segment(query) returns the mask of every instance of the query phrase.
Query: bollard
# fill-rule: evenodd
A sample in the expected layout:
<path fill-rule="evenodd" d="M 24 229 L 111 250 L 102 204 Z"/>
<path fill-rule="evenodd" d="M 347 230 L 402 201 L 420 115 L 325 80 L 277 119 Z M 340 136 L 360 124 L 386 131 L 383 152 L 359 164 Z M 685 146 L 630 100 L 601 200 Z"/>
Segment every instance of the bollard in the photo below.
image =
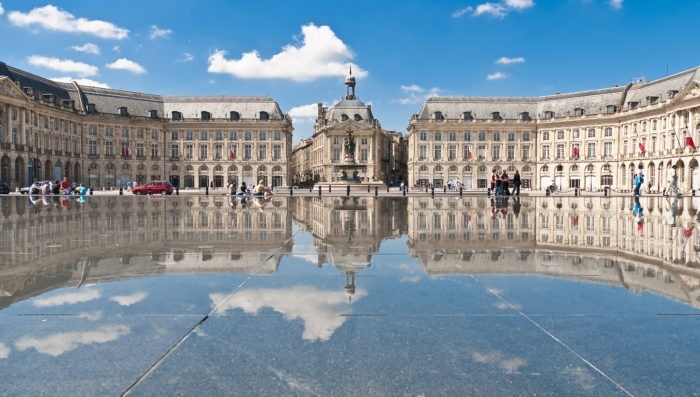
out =
<path fill-rule="evenodd" d="M 406 192 L 407 188 L 405 186 L 402 190 L 403 197 L 404 196 L 406 196 Z"/>
<path fill-rule="evenodd" d="M 692 196 L 695 196 L 695 189 L 694 189 L 690 192 L 692 192 Z"/>
<path fill-rule="evenodd" d="M 391 192 L 390 191 L 390 188 L 388 184 L 387 186 L 387 193 Z"/>
<path fill-rule="evenodd" d="M 574 191 L 574 196 L 578 197 L 580 195 L 579 190 L 579 188 L 575 188 Z"/>
<path fill-rule="evenodd" d="M 434 197 L 435 193 L 435 189 L 433 186 L 431 189 L 431 197 L 435 198 Z"/>
<path fill-rule="evenodd" d="M 205 195 L 208 195 L 209 193 L 209 187 L 207 187 L 209 186 L 205 187 Z M 150 192 L 149 193 L 150 195 Z"/>
<path fill-rule="evenodd" d="M 375 186 L 375 197 L 379 196 L 378 195 L 378 188 L 379 187 Z"/>
<path fill-rule="evenodd" d="M 322 194 L 321 190 L 321 186 L 319 186 L 318 189 L 318 196 L 320 197 Z"/>
<path fill-rule="evenodd" d="M 461 198 L 463 195 L 463 189 L 461 186 L 459 189 L 459 197 Z"/>
<path fill-rule="evenodd" d="M 490 197 L 491 195 L 491 188 L 487 188 L 487 196 Z"/>
<path fill-rule="evenodd" d="M 331 193 L 331 185 L 329 185 L 328 188 L 328 193 Z"/>
<path fill-rule="evenodd" d="M 448 192 L 447 191 L 447 187 L 445 185 L 443 188 L 444 193 Z"/>
<path fill-rule="evenodd" d="M 548 187 L 546 190 L 546 195 L 548 198 L 551 194 L 550 190 Z"/>
<path fill-rule="evenodd" d="M 608 194 L 608 189 L 606 186 L 604 189 L 604 196 L 605 196 L 607 197 L 609 193 Z"/>
<path fill-rule="evenodd" d="M 367 193 L 370 193 L 370 188 L 371 188 L 369 184 L 367 187 Z"/>
<path fill-rule="evenodd" d="M 293 186 L 290 186 L 290 196 L 293 196 Z"/>
<path fill-rule="evenodd" d="M 177 186 L 176 189 L 176 195 L 179 195 L 179 186 Z"/>
<path fill-rule="evenodd" d="M 310 185 L 309 188 L 309 192 L 312 193 L 313 191 L 313 185 Z"/>
<path fill-rule="evenodd" d="M 350 196 L 350 192 L 351 188 L 350 185 L 347 185 L 346 188 L 346 196 L 350 197 L 348 196 Z"/>
<path fill-rule="evenodd" d="M 92 187 L 90 187 L 89 192 L 90 195 L 93 195 L 94 193 L 94 188 Z"/>
<path fill-rule="evenodd" d="M 120 187 L 119 190 L 119 195 L 123 195 L 123 187 Z"/>

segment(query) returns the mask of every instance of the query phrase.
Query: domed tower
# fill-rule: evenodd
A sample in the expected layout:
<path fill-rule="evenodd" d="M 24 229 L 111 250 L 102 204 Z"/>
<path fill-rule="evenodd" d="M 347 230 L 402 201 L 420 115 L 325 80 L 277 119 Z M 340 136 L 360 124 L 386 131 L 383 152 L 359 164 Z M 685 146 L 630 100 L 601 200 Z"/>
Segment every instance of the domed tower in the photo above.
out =
<path fill-rule="evenodd" d="M 356 82 L 355 78 L 352 74 L 352 69 L 350 65 L 349 72 L 349 73 L 345 80 L 346 90 L 346 94 L 345 99 L 350 100 L 354 100 L 355 98 L 355 88 Z"/>

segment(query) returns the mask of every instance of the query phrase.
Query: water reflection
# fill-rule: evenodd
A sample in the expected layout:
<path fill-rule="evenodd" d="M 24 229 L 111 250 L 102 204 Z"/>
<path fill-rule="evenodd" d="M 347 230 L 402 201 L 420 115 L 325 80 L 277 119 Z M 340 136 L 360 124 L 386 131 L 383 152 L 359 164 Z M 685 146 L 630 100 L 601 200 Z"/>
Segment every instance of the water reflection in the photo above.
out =
<path fill-rule="evenodd" d="M 325 307 L 308 307 L 308 301 L 295 305 L 290 298 L 296 291 L 257 291 L 272 300 L 266 304 L 292 318 L 302 318 L 306 324 L 305 338 L 322 339 L 329 335 L 314 331 L 317 319 L 337 313 L 342 302 L 350 302 L 357 289 L 357 275 L 373 264 L 373 257 L 384 240 L 406 235 L 408 253 L 419 260 L 427 274 L 535 274 L 578 279 L 623 286 L 633 290 L 651 290 L 699 308 L 700 274 L 700 233 L 696 230 L 700 198 L 640 197 L 579 197 L 515 198 L 459 197 L 441 198 L 420 197 L 381 199 L 370 197 L 278 197 L 257 202 L 219 196 L 133 198 L 129 197 L 92 197 L 79 201 L 56 197 L 36 199 L 16 196 L 1 199 L 0 266 L 0 308 L 56 288 L 159 274 L 204 273 L 270 274 L 277 271 L 281 257 L 292 253 L 310 258 L 319 266 L 332 265 L 345 275 L 345 293 L 340 300 L 333 291 L 308 291 L 324 295 Z M 34 306 L 91 299 L 90 289 L 33 301 Z M 145 299 L 145 291 L 111 298 L 125 307 Z M 245 305 L 254 297 L 240 296 L 226 304 L 254 313 L 261 307 Z M 311 235 L 313 243 L 305 246 L 298 238 L 302 234 Z M 293 236 L 293 223 L 301 232 Z M 212 302 L 217 303 L 222 297 L 211 296 Z"/>

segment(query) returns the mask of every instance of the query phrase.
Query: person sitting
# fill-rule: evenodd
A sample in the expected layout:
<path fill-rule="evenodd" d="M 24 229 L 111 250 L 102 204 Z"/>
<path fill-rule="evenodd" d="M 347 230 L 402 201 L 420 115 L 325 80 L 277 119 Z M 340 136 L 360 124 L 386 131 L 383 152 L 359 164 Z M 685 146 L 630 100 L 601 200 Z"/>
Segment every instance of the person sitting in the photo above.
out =
<path fill-rule="evenodd" d="M 77 195 L 84 196 L 87 194 L 88 190 L 88 188 L 81 183 L 82 184 L 79 184 L 75 191 L 76 196 Z"/>
<path fill-rule="evenodd" d="M 260 180 L 258 184 L 254 189 L 254 193 L 252 194 L 259 196 L 265 195 L 265 196 L 273 194 L 270 188 L 266 187 L 263 180 Z"/>
<path fill-rule="evenodd" d="M 244 195 L 248 194 L 248 190 L 245 182 L 242 182 L 240 186 L 240 191 L 239 195 Z"/>

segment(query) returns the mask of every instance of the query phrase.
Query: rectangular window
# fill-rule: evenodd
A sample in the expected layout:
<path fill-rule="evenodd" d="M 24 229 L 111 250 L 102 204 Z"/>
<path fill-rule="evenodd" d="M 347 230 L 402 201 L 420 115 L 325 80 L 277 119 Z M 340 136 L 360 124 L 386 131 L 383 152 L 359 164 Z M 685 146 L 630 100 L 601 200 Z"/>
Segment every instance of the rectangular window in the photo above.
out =
<path fill-rule="evenodd" d="M 252 132 L 250 131 L 245 131 L 244 136 L 244 140 L 247 141 L 251 141 L 252 139 Z"/>
<path fill-rule="evenodd" d="M 92 140 L 88 142 L 88 155 L 95 156 L 93 155 L 97 155 L 97 141 L 94 141 Z"/>
<path fill-rule="evenodd" d="M 434 153 L 433 160 L 440 160 L 441 158 L 442 149 L 441 145 L 435 145 L 434 148 Z"/>
<path fill-rule="evenodd" d="M 151 146 L 151 156 L 152 158 L 156 158 L 159 157 L 159 149 L 158 144 L 154 143 L 152 143 Z"/>
<path fill-rule="evenodd" d="M 221 144 L 217 144 L 213 147 L 215 147 L 215 159 L 217 160 L 221 160 L 223 157 L 223 145 Z"/>
<path fill-rule="evenodd" d="M 186 134 L 185 140 L 189 141 L 193 141 L 194 139 L 194 132 L 192 131 L 187 131 Z"/>
<path fill-rule="evenodd" d="M 185 144 L 185 152 L 184 154 L 186 159 L 192 159 L 193 157 L 193 144 Z"/>
<path fill-rule="evenodd" d="M 472 140 L 471 133 L 472 132 L 465 132 L 463 138 L 465 139 L 463 140 L 468 142 Z"/>
<path fill-rule="evenodd" d="M 92 136 L 96 136 L 97 134 L 97 126 L 95 125 L 89 125 L 88 128 L 88 134 Z"/>
<path fill-rule="evenodd" d="M 363 145 L 367 145 L 368 143 L 368 138 L 366 137 L 362 137 L 361 140 L 361 144 Z"/>
<path fill-rule="evenodd" d="M 152 130 L 151 133 L 151 138 L 152 140 L 156 140 L 160 139 L 157 137 L 159 136 L 158 131 L 154 130 Z"/>
<path fill-rule="evenodd" d="M 282 140 L 281 139 L 281 131 L 274 131 L 273 136 L 273 140 L 278 141 Z"/>
<path fill-rule="evenodd" d="M 513 142 L 511 141 L 515 141 L 515 133 L 510 132 L 510 133 L 507 134 L 507 140 Z"/>
<path fill-rule="evenodd" d="M 495 160 L 499 160 L 500 158 L 500 149 L 501 149 L 500 145 L 497 145 L 492 147 L 492 159 Z"/>
<path fill-rule="evenodd" d="M 450 132 L 449 135 L 449 140 L 452 141 L 456 141 L 457 139 L 457 134 L 454 132 Z"/>
<path fill-rule="evenodd" d="M 109 127 L 109 126 L 105 128 L 105 136 L 109 137 L 114 136 L 114 132 L 113 127 Z"/>
<path fill-rule="evenodd" d="M 498 141 L 502 140 L 500 138 L 500 133 L 496 132 L 494 132 L 493 135 L 493 141 Z"/>
<path fill-rule="evenodd" d="M 179 145 L 177 144 L 172 144 L 171 147 L 171 158 L 173 158 L 175 159 L 179 157 Z"/>
<path fill-rule="evenodd" d="M 137 157 L 145 157 L 145 148 L 143 143 L 138 143 L 136 153 Z"/>
<path fill-rule="evenodd" d="M 109 156 L 113 156 L 114 154 L 114 142 L 110 141 L 106 141 L 108 142 L 105 142 L 105 155 Z"/>
<path fill-rule="evenodd" d="M 201 141 L 205 141 L 208 140 L 208 131 L 200 131 L 200 139 Z"/>
<path fill-rule="evenodd" d="M 425 145 L 420 145 L 419 148 L 419 160 L 425 160 L 427 157 L 427 146 Z"/>
<path fill-rule="evenodd" d="M 262 160 L 266 159 L 267 155 L 267 146 L 263 144 L 258 147 L 259 152 L 258 153 L 258 160 Z"/>
<path fill-rule="evenodd" d="M 177 141 L 178 139 L 178 132 L 176 131 L 171 131 L 171 140 L 173 141 Z"/>
<path fill-rule="evenodd" d="M 267 140 L 267 132 L 265 131 L 260 131 L 259 134 L 259 140 Z"/>
<path fill-rule="evenodd" d="M 124 138 L 128 138 L 129 136 L 129 129 L 127 128 L 123 128 L 122 131 L 122 137 Z"/>
<path fill-rule="evenodd" d="M 512 161 L 515 159 L 515 146 L 513 145 L 509 145 L 507 148 L 507 160 Z"/>
<path fill-rule="evenodd" d="M 562 144 L 558 144 L 556 147 L 556 158 L 559 159 L 564 159 L 564 145 Z"/>
<path fill-rule="evenodd" d="M 485 141 L 486 139 L 486 133 L 484 132 L 479 132 L 478 135 L 478 140 L 481 141 Z"/>
<path fill-rule="evenodd" d="M 204 144 L 201 144 L 199 147 L 199 152 L 200 150 L 199 156 L 199 160 L 206 160 L 208 156 L 208 145 Z"/>
<path fill-rule="evenodd" d="M 595 129 L 589 129 L 588 132 L 588 138 L 595 138 L 596 134 L 596 133 Z"/>
<path fill-rule="evenodd" d="M 574 129 L 572 132 L 572 139 L 578 139 L 580 137 L 580 133 L 578 129 Z"/>
<path fill-rule="evenodd" d="M 549 140 L 549 132 L 546 132 L 546 131 L 542 133 L 542 140 Z"/>
<path fill-rule="evenodd" d="M 281 158 L 281 154 L 282 146 L 280 145 L 273 145 L 272 160 L 280 160 Z"/>
<path fill-rule="evenodd" d="M 528 132 L 524 132 L 522 136 L 522 141 L 530 141 L 530 133 Z"/>
<path fill-rule="evenodd" d="M 252 156 L 252 145 L 248 144 L 244 145 L 244 159 L 246 160 L 250 160 Z"/>
<path fill-rule="evenodd" d="M 234 141 L 238 139 L 238 136 L 237 131 L 230 131 L 229 134 L 229 140 Z"/>
<path fill-rule="evenodd" d="M 605 129 L 604 136 L 607 137 L 612 137 L 612 128 L 608 127 L 606 128 Z"/>
<path fill-rule="evenodd" d="M 530 147 L 528 146 L 523 146 L 522 149 L 522 161 L 529 161 L 530 159 Z"/>
<path fill-rule="evenodd" d="M 427 141 L 427 132 L 421 131 L 419 134 L 419 140 L 422 141 Z"/>
<path fill-rule="evenodd" d="M 449 161 L 453 161 L 456 160 L 456 156 L 457 146 L 455 145 L 449 145 L 448 148 L 448 159 Z"/>
<path fill-rule="evenodd" d="M 361 149 L 360 150 L 360 162 L 367 162 L 368 160 L 368 149 L 364 148 L 363 148 Z"/>
<path fill-rule="evenodd" d="M 338 163 L 340 160 L 341 150 L 337 148 L 333 148 L 331 152 L 331 161 L 334 163 Z"/>
<path fill-rule="evenodd" d="M 485 160 L 486 156 L 485 154 L 486 150 L 486 146 L 484 145 L 479 145 L 477 149 L 478 155 L 478 159 L 481 160 Z"/>
<path fill-rule="evenodd" d="M 223 140 L 223 132 L 221 131 L 216 131 L 215 134 L 215 139 L 216 141 L 220 141 Z"/>
<path fill-rule="evenodd" d="M 542 147 L 542 159 L 549 159 L 550 157 L 550 147 L 547 145 L 546 145 Z"/>
<path fill-rule="evenodd" d="M 596 154 L 596 144 L 594 143 L 588 143 L 587 148 L 587 157 L 588 159 L 592 159 L 595 158 Z"/>

